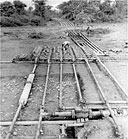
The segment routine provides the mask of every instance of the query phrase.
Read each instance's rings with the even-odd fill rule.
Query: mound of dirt
[[[40,32],[36,33],[38,32],[33,32],[29,34],[28,33],[28,38],[35,39],[39,39],[44,38],[44,34]]]

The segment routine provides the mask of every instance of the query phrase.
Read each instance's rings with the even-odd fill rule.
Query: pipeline
[[[44,107],[45,109],[45,104],[46,94],[48,83],[49,74],[50,70],[51,63],[50,62],[52,51],[54,49],[50,49],[48,60],[48,64],[47,73],[46,79],[44,92],[43,97],[42,104],[40,110],[39,120],[37,130],[35,139],[38,139],[40,135],[40,131],[41,123],[43,115],[44,111],[45,113]]]
[[[59,124],[57,125],[62,124],[76,124],[77,122],[77,120],[60,120],[62,121],[58,120],[60,121],[42,121],[41,124],[43,125],[47,124],[52,125]],[[20,126],[26,126],[33,125],[37,125],[39,121],[16,121],[15,125]],[[10,126],[12,122],[8,121],[6,122],[0,122],[0,126]]]
[[[61,61],[60,66],[60,88],[59,101],[59,108],[62,109],[62,94],[63,96],[62,91],[62,79],[63,67],[62,60],[63,62],[62,53],[62,49],[60,49],[60,63]]]
[[[89,110],[79,109],[79,110],[77,109],[75,110],[71,110],[60,112],[46,113],[47,112],[43,113],[42,114],[42,118],[46,120],[49,119],[47,120],[51,120],[56,119],[56,118],[60,120],[62,118],[69,118],[73,120],[74,119],[86,118],[91,119],[98,119],[98,117],[101,117],[110,116],[110,112],[107,110],[99,110],[95,111],[90,109]]]
[[[76,81],[77,85],[78,92],[79,98],[79,102],[82,104],[86,103],[85,102],[82,96],[81,89],[80,88],[79,81],[77,75],[75,64],[73,63],[72,65],[75,76]],[[75,61],[75,58],[72,51],[71,47],[69,47],[72,58],[73,62]]]
[[[99,52],[103,54],[104,54],[104,51],[96,45],[84,35],[82,34],[84,33],[80,33],[79,36],[82,37],[82,38],[86,43],[87,41],[89,45],[93,46],[93,48],[94,48]]]
[[[68,32],[68,35],[72,41],[76,44],[76,40],[75,42],[77,36],[77,40],[78,39],[87,43],[88,46],[93,50],[96,55],[97,55],[97,52],[103,54],[101,55],[106,55],[102,49],[97,46],[90,40],[81,33],[77,32],[70,31],[66,31]],[[86,45],[84,42],[83,44],[86,46]],[[75,40],[74,41],[74,39],[75,39]]]

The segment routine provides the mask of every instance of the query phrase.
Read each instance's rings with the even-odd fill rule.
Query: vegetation
[[[61,13],[62,17],[73,21],[76,23],[80,23],[95,22],[102,22],[119,21],[121,18],[121,20],[126,16],[127,6],[127,1],[118,1],[113,5],[111,5],[110,0],[106,0],[105,2],[101,3],[97,1],[89,1],[91,2],[83,1],[73,1],[69,0],[68,2],[64,2],[57,7],[61,10]]]
[[[51,11],[52,6],[46,5],[47,0],[32,0],[34,4],[34,7],[31,7],[31,6],[27,8],[26,4],[19,0],[14,0],[12,3],[8,1],[6,1],[2,3],[0,3],[0,25],[4,27],[11,27],[18,26],[31,25],[33,26],[46,25],[46,22],[52,20],[52,17],[57,17],[55,16],[62,17],[68,19],[72,21],[76,24],[81,24],[91,22],[113,22],[122,20],[126,15],[127,9],[127,1],[117,1],[115,5],[110,5],[110,0],[106,0],[103,4],[99,2],[94,0],[89,2],[85,0],[83,1],[79,0],[75,1],[69,0],[68,2],[64,2],[59,5],[58,6],[61,12],[59,14],[52,10]]]
[[[17,26],[32,25],[34,26],[45,25],[47,21],[51,20],[49,12],[50,12],[51,8],[51,6],[47,6],[46,4],[46,0],[33,0],[33,1],[35,8],[31,7],[30,6],[27,10],[26,7],[28,6],[22,2],[18,0],[14,0],[13,3],[6,1],[0,4],[0,16],[1,14],[0,21],[0,25],[4,27],[13,27]],[[47,16],[46,14],[47,12]]]
[[[28,37],[32,39],[39,39],[44,38],[44,34],[40,32],[36,33],[38,32],[34,32],[30,33]]]

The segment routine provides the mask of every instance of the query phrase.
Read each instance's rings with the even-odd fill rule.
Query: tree
[[[14,14],[15,10],[12,3],[7,1],[6,1],[0,4],[0,15],[3,16],[8,16],[8,17],[13,14]]]
[[[13,1],[13,2],[15,9],[16,13],[20,15],[27,13],[25,11],[25,7],[27,7],[26,4],[25,4],[22,2],[18,0],[17,0]]]
[[[51,20],[51,18],[53,15],[54,14],[52,10],[51,11],[52,6],[48,5],[45,7],[45,17],[47,20]]]
[[[74,7],[76,7],[72,4],[75,4],[71,2],[73,1],[70,1],[66,2],[61,3],[63,4],[58,5],[58,9],[60,9],[63,16],[68,19],[73,20],[74,19],[73,15],[74,11]]]
[[[44,18],[45,18],[45,10],[46,4],[46,0],[33,0],[35,7],[34,13],[35,15],[40,16]]]
[[[112,6],[111,8],[110,1],[111,0],[106,0],[103,4],[99,5],[100,11],[105,14],[107,15],[111,15],[114,14],[115,10]]]

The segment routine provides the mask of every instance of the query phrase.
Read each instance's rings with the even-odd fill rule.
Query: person
[[[88,37],[90,34],[90,28],[89,26],[86,30],[87,34]]]
[[[62,44],[62,50],[64,54],[65,54],[67,50],[69,47],[70,42],[66,41],[65,40]]]

